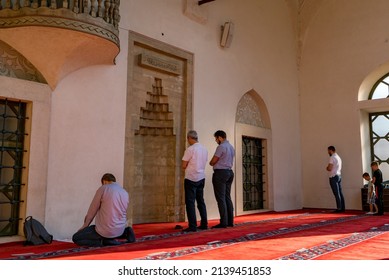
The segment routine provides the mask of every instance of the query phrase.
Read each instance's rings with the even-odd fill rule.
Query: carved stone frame
[[[128,59],[127,94],[127,104],[125,141],[124,186],[131,196],[134,195],[134,180],[136,180],[135,173],[137,168],[135,160],[135,145],[134,147],[136,133],[139,128],[139,100],[134,99],[134,81],[135,60],[139,58],[135,54],[135,48],[140,46],[155,53],[159,53],[178,60],[183,61],[182,77],[183,81],[183,91],[186,96],[183,96],[181,117],[178,121],[180,122],[180,131],[175,130],[176,140],[175,172],[174,177],[174,206],[172,209],[174,216],[170,217],[167,221],[176,222],[185,220],[185,207],[183,185],[184,175],[181,166],[181,159],[186,146],[186,131],[192,128],[193,117],[192,113],[193,77],[193,54],[186,51],[156,40],[131,31],[129,32]],[[145,222],[138,219],[138,217],[133,217],[133,206],[131,205],[128,212],[129,224]]]

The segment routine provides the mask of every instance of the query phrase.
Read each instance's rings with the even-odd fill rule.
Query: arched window
[[[379,80],[373,87],[371,93],[370,91],[369,99],[374,100],[372,99],[377,99],[388,98],[389,96],[389,73],[388,73]]]
[[[371,161],[376,161],[380,164],[380,168],[384,171],[387,171],[383,173],[389,174],[389,111],[375,112],[369,113],[370,138],[371,156]],[[388,73],[376,82],[371,91],[369,95],[369,100],[382,99],[389,97],[389,73]]]

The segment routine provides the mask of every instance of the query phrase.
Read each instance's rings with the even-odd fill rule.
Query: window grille
[[[374,112],[369,114],[370,137],[371,161],[376,161],[380,164],[380,168],[383,172],[384,178],[389,174],[389,111],[384,111],[382,107],[378,112]],[[374,85],[369,95],[369,100],[374,100],[385,99],[389,97],[389,73],[379,79]]]
[[[26,113],[26,103],[6,100],[0,100],[0,236],[8,236],[18,234],[18,228],[20,217],[20,205],[23,201],[21,200],[22,174],[24,168],[23,163],[23,156],[25,152],[24,146]]]
[[[246,211],[264,209],[264,201],[265,203],[264,194],[264,178],[265,174],[264,170],[265,166],[264,157],[264,151],[265,153],[263,142],[266,140],[246,136],[242,136],[242,152],[243,160],[242,158],[243,182],[243,210]]]
[[[380,164],[380,168],[384,173],[388,174],[387,171],[389,171],[389,112],[384,112],[380,113],[371,113],[369,116],[370,131],[371,151],[371,160],[376,161]]]

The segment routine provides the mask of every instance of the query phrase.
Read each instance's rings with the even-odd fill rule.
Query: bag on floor
[[[43,225],[37,220],[32,217],[33,216],[28,216],[25,220],[23,230],[24,230],[24,234],[26,238],[25,245],[33,245],[48,244],[52,243],[53,236],[47,232],[47,231]]]

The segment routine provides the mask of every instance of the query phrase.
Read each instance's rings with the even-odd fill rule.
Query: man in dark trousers
[[[372,182],[376,189],[377,201],[378,213],[377,213],[373,215],[377,215],[381,216],[384,215],[384,204],[383,197],[384,187],[382,183],[383,183],[383,178],[381,170],[380,171],[378,162],[375,161],[371,163],[372,173],[373,171],[372,179],[371,183]]]
[[[118,245],[122,243],[115,239],[126,239],[127,242],[135,242],[135,236],[131,227],[126,227],[127,218],[126,215],[129,202],[129,196],[126,190],[116,182],[116,178],[111,173],[107,173],[102,176],[101,180],[102,186],[98,188],[90,205],[82,226],[72,237],[73,242],[81,246],[101,246]],[[95,221],[95,225],[90,225],[94,219]]]
[[[184,181],[186,209],[188,220],[188,227],[182,231],[187,232],[194,232],[198,229],[208,229],[207,212],[203,196],[205,183],[205,169],[208,159],[208,153],[205,147],[198,142],[198,136],[196,131],[192,130],[187,133],[187,140],[190,146],[185,151],[182,160],[182,167],[185,171],[185,181]],[[197,225],[195,202],[197,202],[197,208],[198,208],[201,220],[199,228]]]
[[[234,174],[232,170],[233,162],[235,154],[235,151],[233,147],[226,138],[227,138],[226,134],[223,130],[219,130],[214,133],[215,140],[218,145],[209,165],[213,166],[214,174],[213,172],[212,182],[220,216],[220,223],[211,228],[226,228],[227,226],[232,227],[234,226],[234,219],[233,204],[231,198],[231,186],[234,178]]]
[[[338,154],[337,155],[336,150],[334,146],[329,146],[328,149],[328,153],[330,157],[326,169],[328,172],[329,177],[329,181],[331,188],[336,200],[336,204],[337,208],[334,212],[336,213],[340,213],[345,212],[345,201],[342,190],[341,181],[341,177],[342,161]]]

